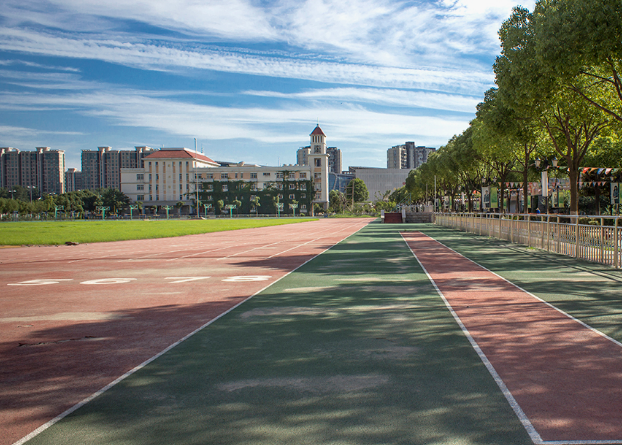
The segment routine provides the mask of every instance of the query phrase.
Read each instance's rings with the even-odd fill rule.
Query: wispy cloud
[[[103,93],[59,95],[23,94],[0,94],[0,108],[9,109],[16,107],[20,109],[25,106],[59,108],[73,108],[86,115],[102,117],[117,125],[150,128],[181,136],[197,136],[204,139],[235,139],[247,134],[254,139],[265,143],[286,142],[294,144],[300,142],[301,127],[305,129],[318,117],[331,128],[333,138],[343,141],[356,141],[365,140],[376,141],[418,135],[429,137],[441,134],[448,138],[455,133],[461,131],[468,123],[464,118],[447,116],[443,118],[422,116],[416,117],[405,114],[374,112],[360,106],[339,107],[330,105],[313,107],[295,106],[280,108],[253,107],[249,108],[208,106],[166,99],[143,96],[140,92],[124,91],[116,93]]]
[[[346,102],[371,103],[380,105],[443,110],[458,112],[472,113],[481,99],[477,97],[436,93],[423,91],[409,91],[394,89],[347,88],[334,88],[330,89],[317,89],[294,93],[283,93],[271,91],[256,91],[250,90],[242,93],[255,96],[295,100],[306,100],[329,101],[333,102],[337,101]]]
[[[0,135],[9,135],[19,137],[29,136],[28,137],[47,135],[82,135],[83,133],[79,132],[57,131],[53,131],[30,128],[14,126],[0,126]]]
[[[216,52],[208,50],[194,51],[141,43],[137,44],[115,41],[82,40],[56,37],[45,34],[19,30],[6,30],[0,30],[0,49],[66,57],[96,59],[144,68],[161,69],[175,67],[192,68],[275,77],[292,78],[332,83],[424,89],[454,92],[466,92],[482,90],[493,81],[492,71],[468,72],[460,70],[401,68],[330,62],[318,60],[301,60],[270,57],[259,57],[245,54]]]

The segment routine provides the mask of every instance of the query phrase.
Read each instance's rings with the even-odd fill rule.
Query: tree
[[[569,169],[571,203],[570,207],[571,213],[578,213],[578,169],[592,142],[609,124],[609,119],[602,111],[595,107],[585,107],[576,92],[567,82],[567,78],[553,75],[536,55],[536,49],[539,36],[532,15],[525,8],[515,7],[511,17],[505,21],[500,31],[502,46],[502,53],[495,63],[496,81],[510,107],[519,115],[525,115],[530,108],[537,112],[555,150],[565,161]],[[582,88],[591,88],[584,79],[576,79],[582,84]]]
[[[178,216],[181,216],[181,210],[184,205],[184,202],[182,201],[178,201],[175,205],[176,208],[178,212]]]
[[[534,11],[534,27],[536,35],[536,54],[541,64],[551,76],[561,77],[566,85],[584,101],[622,123],[622,3],[618,0],[540,0]]]
[[[346,201],[351,204],[352,200],[352,196],[354,196],[354,202],[362,202],[367,200],[369,196],[369,193],[364,181],[359,178],[355,178],[350,181],[346,187]]]
[[[223,207],[224,209],[225,204],[223,200],[222,199],[217,201],[216,202],[216,208],[218,212],[218,214],[221,214]]]
[[[114,188],[108,188],[102,190],[101,197],[102,205],[110,208],[111,213],[116,213],[118,212],[128,205],[129,205],[130,201],[129,197],[123,193],[119,190]]]
[[[346,206],[346,199],[344,194],[338,190],[331,190],[329,193],[329,211],[337,213],[343,212]]]

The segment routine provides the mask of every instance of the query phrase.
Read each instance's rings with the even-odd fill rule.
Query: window
[[[156,174],[156,181],[160,180],[159,179],[159,174]]]
[[[186,184],[186,190],[189,190],[189,184]]]
[[[150,172],[149,177],[149,181],[153,180],[152,179],[152,175]]]
[[[305,199],[306,198],[306,194],[301,194],[301,199]]]
[[[159,189],[159,185],[157,183],[155,189],[156,187],[156,191],[160,190]]]
[[[228,173],[221,173],[221,179],[228,179]]]
[[[302,190],[306,190],[306,184],[300,184],[300,185],[299,189]]]
[[[207,200],[212,200],[212,195],[207,195]]]
[[[301,206],[301,210],[306,210],[306,205],[304,204],[302,205]]]
[[[139,184],[138,186],[137,184],[137,191],[142,191],[144,190],[144,186],[143,184]]]
[[[314,173],[314,179],[322,178],[320,177],[322,176],[321,173]]]
[[[283,173],[281,172],[277,172],[276,174],[276,178],[278,179],[282,179],[283,177]]]
[[[290,201],[291,200],[295,199],[295,195],[294,194],[290,194],[289,197]]]
[[[151,168],[152,163],[150,162],[148,164]]]
[[[315,158],[315,166],[317,167],[321,167],[322,163],[321,165],[321,158],[317,158],[316,160]]]
[[[257,179],[257,173],[250,173],[250,178],[253,179]]]
[[[152,201],[153,200],[153,196],[151,195],[149,195],[149,201]]]
[[[156,160],[155,164],[156,168],[158,166],[158,162]]]
[[[227,190],[228,192],[228,184],[227,186],[226,184],[222,186],[222,191],[226,192]]]
[[[283,195],[282,194],[278,194],[278,197],[281,201],[283,199]]]
[[[149,189],[150,193],[152,190],[152,186],[153,185],[149,184]]]
[[[263,175],[265,177],[270,177],[271,173],[270,175],[270,172],[264,172]]]
[[[305,172],[301,172],[300,174],[299,172],[299,178],[302,179],[306,179],[306,177],[307,177]]]
[[[256,183],[252,183],[251,186],[251,191],[256,191],[257,189],[257,185]]]
[[[315,146],[314,149],[314,153],[320,153],[321,151],[321,150],[320,146]]]
[[[137,201],[144,201],[144,195],[137,195]]]
[[[213,184],[207,184],[206,186],[206,190],[209,191],[213,191]]]
[[[235,179],[239,178],[238,177],[238,173],[235,173]]]
[[[182,184],[179,184],[179,189],[182,190]]]
[[[156,195],[156,201],[159,201],[159,195]]]
[[[182,179],[182,175],[180,172],[179,176],[179,180],[181,183]]]
[[[289,184],[289,188],[290,190],[294,190],[296,189],[296,185],[294,184]]]
[[[137,174],[136,177],[137,181],[141,181],[144,180],[144,174]]]

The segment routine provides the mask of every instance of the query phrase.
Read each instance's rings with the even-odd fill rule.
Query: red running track
[[[622,443],[622,345],[606,337],[427,236],[416,231],[401,234],[414,254],[475,343],[493,368],[491,372],[496,373],[511,395],[507,396],[535,443]]]
[[[0,269],[0,445],[10,444],[15,442],[129,371],[363,227],[370,219],[323,219],[298,224],[151,240],[127,241],[74,246],[18,248],[1,250]]]

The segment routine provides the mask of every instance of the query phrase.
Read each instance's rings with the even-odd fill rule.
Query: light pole
[[[203,204],[204,209],[205,213],[205,218],[207,218],[208,210],[212,208],[212,204]]]
[[[280,217],[280,213],[283,209],[284,205],[283,203],[277,203],[277,217]]]

